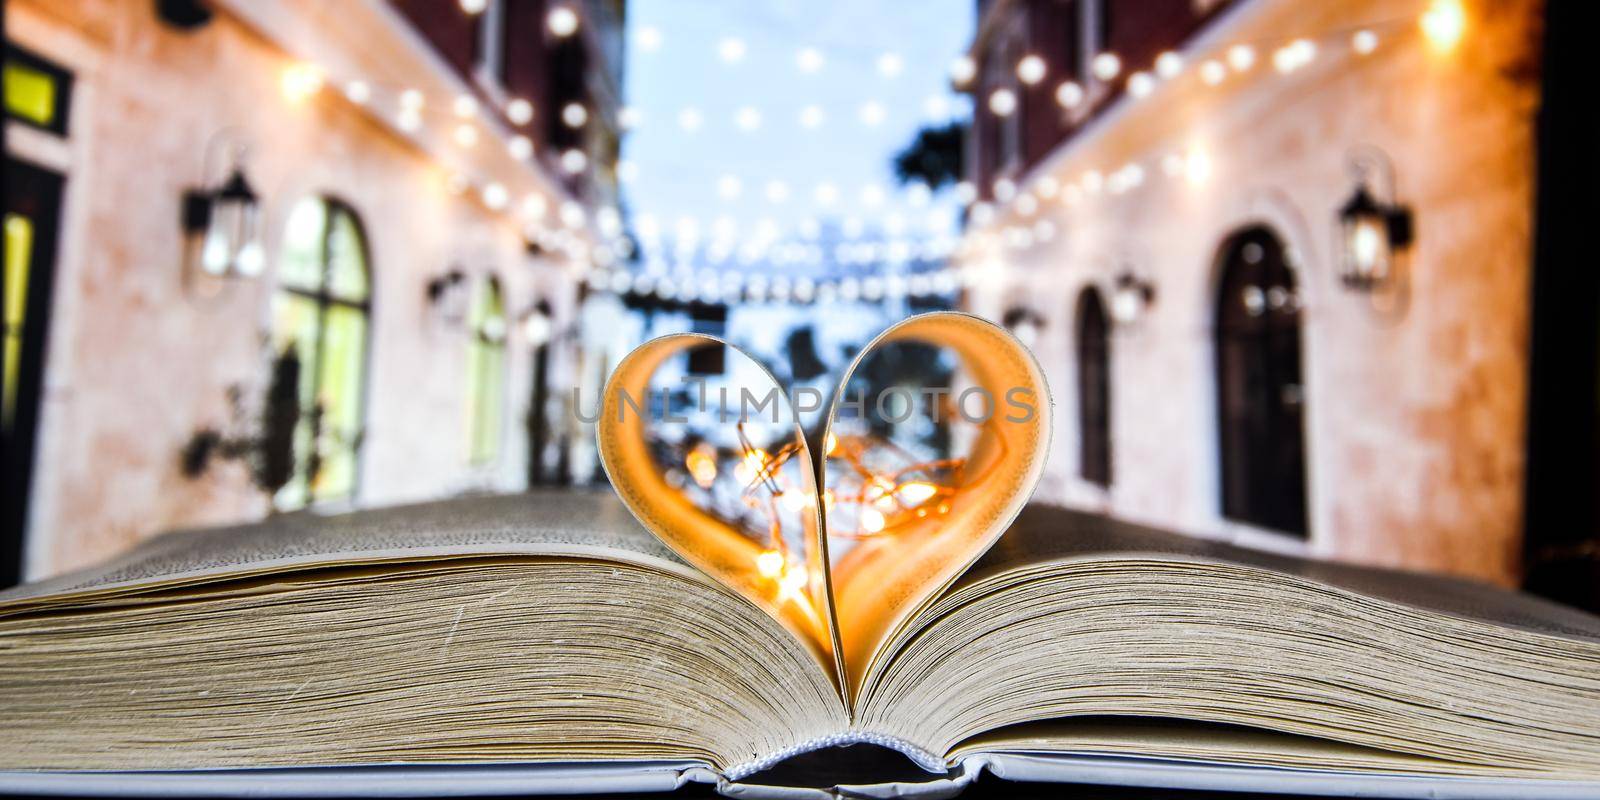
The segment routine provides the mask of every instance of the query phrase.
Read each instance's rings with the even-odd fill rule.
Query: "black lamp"
[[[1414,239],[1412,210],[1395,202],[1393,167],[1385,155],[1374,149],[1365,149],[1352,155],[1351,164],[1357,183],[1355,191],[1339,210],[1340,276],[1343,283],[1352,290],[1370,292],[1385,286],[1393,279],[1397,253],[1410,245]],[[1373,176],[1382,176],[1386,191],[1382,199],[1373,192]]]
[[[425,294],[432,318],[445,327],[456,327],[465,323],[467,314],[468,282],[466,273],[458,267],[452,267],[447,271],[430,278],[425,287]]]
[[[244,151],[242,147],[235,150],[232,165],[225,180],[214,188],[191,189],[184,193],[182,221],[184,231],[191,236],[203,233],[200,250],[200,269],[204,274],[215,277],[255,277],[261,273],[265,262],[259,211],[260,200],[243,171],[242,160]]]
[[[1147,308],[1154,303],[1156,293],[1154,285],[1138,276],[1130,269],[1125,269],[1115,277],[1110,306],[1111,317],[1120,325],[1131,325],[1137,322],[1144,314]]]

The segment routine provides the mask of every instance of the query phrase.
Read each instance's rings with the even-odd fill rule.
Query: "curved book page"
[[[886,515],[878,533],[863,536],[859,524],[852,529],[837,513],[828,516],[832,580],[851,697],[855,697],[889,641],[998,540],[1029,499],[1043,471],[1051,439],[1052,404],[1043,372],[1029,351],[1004,329],[972,315],[947,312],[919,315],[894,325],[866,346],[844,376],[827,420],[825,479],[833,496],[842,495],[839,484],[859,472],[879,484],[870,512],[876,528],[879,515]],[[966,383],[953,386],[942,402],[924,411],[962,424],[970,433],[964,455],[949,461],[940,480],[924,483],[860,466],[865,457],[849,449],[847,412],[854,410],[867,417],[883,412],[887,404],[847,396],[853,378],[885,347],[917,342],[954,353]],[[851,469],[831,470],[841,457],[848,457]]]
[[[782,399],[775,377],[746,353],[714,337],[686,334],[657,338],[638,347],[619,363],[606,385],[597,432],[601,461],[619,496],[640,522],[683,558],[765,610],[808,645],[836,680],[842,674],[821,514],[810,452],[794,411]],[[732,380],[711,386],[684,368],[696,350],[726,347]]]

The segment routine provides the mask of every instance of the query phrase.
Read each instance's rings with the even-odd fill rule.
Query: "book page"
[[[1268,569],[1354,592],[1430,611],[1536,632],[1600,640],[1600,618],[1539,598],[1459,578],[1360,566],[1281,555],[1176,534],[1059,507],[1034,504],[1025,509],[1011,529],[950,591],[1008,572],[1059,561],[1140,554],[1197,561],[1228,563]]]
[[[691,576],[700,575],[644,530],[608,489],[581,491],[566,489],[385,508],[330,516],[307,511],[272,516],[261,523],[163,534],[107,564],[0,592],[0,610],[41,601],[180,585],[274,571],[388,561],[414,561],[492,555],[562,555],[630,561]]]

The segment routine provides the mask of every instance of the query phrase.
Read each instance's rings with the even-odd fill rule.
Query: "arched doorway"
[[[1084,480],[1102,487],[1109,487],[1111,479],[1109,336],[1109,323],[1104,302],[1099,291],[1092,286],[1081,290],[1076,303],[1075,318],[1075,342],[1079,435],[1079,473]]]
[[[1222,245],[1214,324],[1222,514],[1231,519],[1305,538],[1308,530],[1305,479],[1304,408],[1300,340],[1300,297],[1282,240],[1266,227],[1252,227],[1234,234]]]

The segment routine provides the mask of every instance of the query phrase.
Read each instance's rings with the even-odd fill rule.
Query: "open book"
[[[728,795],[805,795],[783,763],[843,745],[876,745],[899,761],[844,781],[858,794],[952,793],[984,772],[1020,779],[1426,797],[1593,797],[1600,792],[1600,620],[1552,604],[1460,581],[1297,560],[1190,539],[1026,501],[1048,432],[1048,403],[1010,429],[982,423],[958,457],[885,469],[869,435],[852,432],[837,400],[823,435],[756,442],[758,431],[739,428],[737,504],[690,488],[713,484],[709,438],[667,447],[617,414],[601,422],[601,448],[618,491],[550,490],[329,516],[300,512],[244,527],[169,534],[102,568],[0,593],[0,790],[146,794],[350,793],[389,794],[671,789],[688,781],[714,781]],[[985,359],[973,385],[1013,380],[1043,394],[1035,366],[995,328],[944,314],[918,336]],[[613,387],[644,386],[685,342],[668,341],[619,366]],[[806,462],[812,451],[840,461],[855,478]]]

